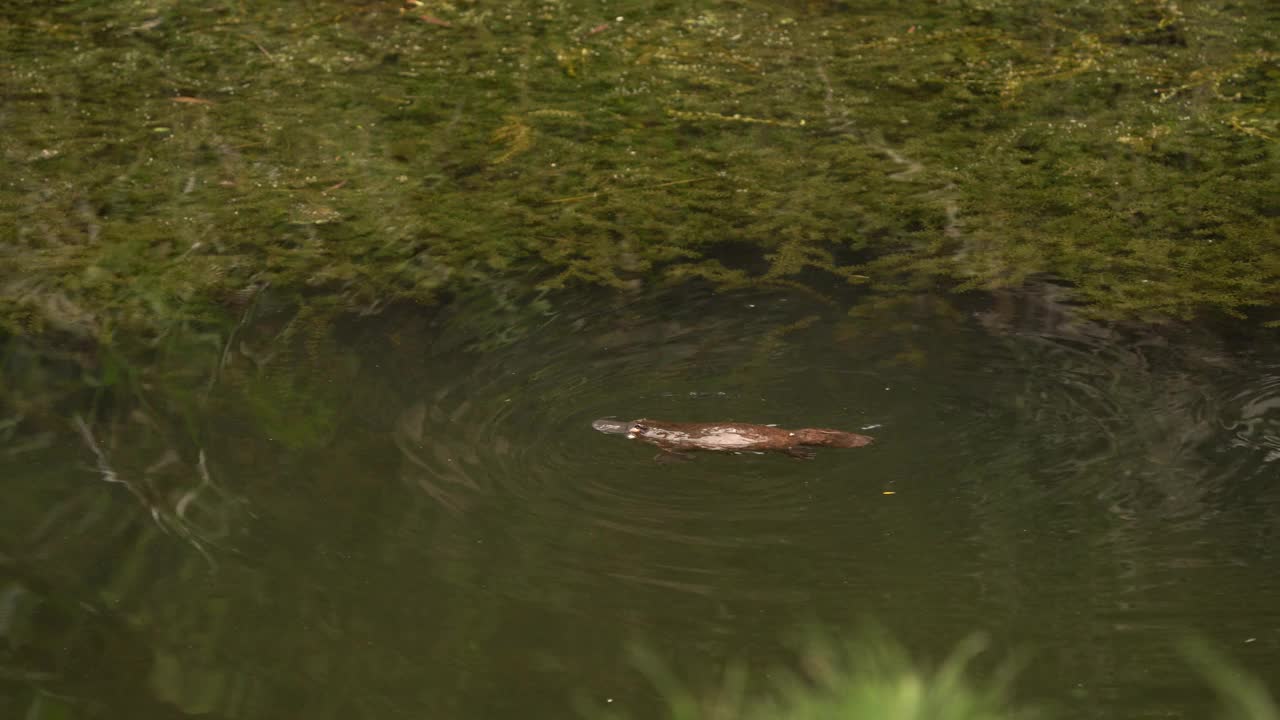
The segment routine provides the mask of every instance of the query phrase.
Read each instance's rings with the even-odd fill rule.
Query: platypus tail
[[[794,431],[802,444],[807,445],[841,448],[852,448],[865,446],[874,442],[874,438],[864,435],[836,430],[809,428],[804,428]]]

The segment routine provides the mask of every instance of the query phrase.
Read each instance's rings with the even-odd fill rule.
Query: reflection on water
[[[1126,329],[1080,320],[1046,289],[955,305],[932,298],[855,301],[852,312],[801,293],[714,294],[697,290],[500,303],[476,296],[433,318],[410,313],[349,328],[313,353],[286,354],[274,376],[260,353],[225,362],[192,428],[155,407],[84,415],[39,444],[12,432],[0,469],[9,480],[0,522],[0,634],[8,642],[0,710],[74,706],[89,716],[169,717],[199,712],[221,717],[564,716],[575,693],[646,708],[647,684],[623,662],[626,643],[643,638],[693,678],[712,678],[730,657],[769,663],[792,624],[819,618],[839,632],[872,615],[922,653],[937,655],[974,629],[988,629],[1001,647],[1039,651],[1024,680],[1028,693],[1097,717],[1184,712],[1205,701],[1169,644],[1186,630],[1205,631],[1262,672],[1278,669],[1275,459],[1280,456],[1280,384],[1275,352],[1242,351],[1190,330]],[[689,463],[656,464],[650,447],[594,432],[590,422],[605,416],[875,429],[871,448],[819,451],[812,463],[780,456],[701,454]]]

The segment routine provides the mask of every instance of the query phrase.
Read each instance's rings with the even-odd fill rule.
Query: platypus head
[[[611,418],[603,418],[597,420],[592,423],[592,427],[599,432],[610,434],[627,434],[635,421],[622,421]]]
[[[872,443],[875,439],[869,436],[834,430],[805,428],[794,431],[796,436],[799,440],[800,444],[838,448],[848,448],[861,447]]]

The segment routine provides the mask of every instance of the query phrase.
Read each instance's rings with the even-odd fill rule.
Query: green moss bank
[[[392,301],[432,302],[441,293],[524,269],[548,287],[585,283],[619,286],[696,277],[727,285],[804,283],[817,273],[888,291],[903,287],[996,288],[1047,275],[1066,280],[1097,314],[1187,317],[1207,308],[1236,314],[1280,301],[1280,167],[1280,7],[1269,0],[1200,4],[1142,0],[1026,4],[993,0],[948,3],[736,2],[636,2],[611,5],[563,0],[500,4],[457,2],[182,3],[171,0],[104,3],[13,3],[0,13],[4,181],[0,182],[0,321],[11,333],[61,333],[92,341],[161,336],[174,324],[220,317],[265,285],[303,298],[315,309],[372,311]]]

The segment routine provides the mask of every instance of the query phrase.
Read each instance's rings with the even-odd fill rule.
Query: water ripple
[[[967,320],[943,313],[918,312],[887,328],[824,303],[786,294],[731,296],[693,293],[567,305],[513,320],[507,343],[492,344],[492,328],[473,332],[468,308],[445,320],[449,342],[436,344],[420,375],[407,383],[394,428],[405,480],[458,519],[473,514],[504,517],[501,533],[548,548],[527,569],[552,577],[589,573],[651,588],[751,592],[736,570],[743,552],[830,571],[818,584],[850,582],[850,565],[895,552],[904,519],[895,508],[911,506],[917,518],[957,513],[956,493],[980,523],[1007,523],[1009,515],[1032,513],[1047,527],[1078,522],[1077,508],[1089,508],[1112,520],[1111,541],[1133,544],[1139,520],[1199,524],[1219,511],[1221,490],[1280,456],[1280,381],[1273,372],[1232,387],[1229,378],[1245,378],[1232,359],[1209,346],[1167,343],[1155,330],[1120,329],[1022,305],[1021,313],[986,312]],[[590,421],[607,416],[700,421],[734,420],[849,429],[876,426],[877,446],[863,450],[820,450],[818,460],[805,463],[778,456],[700,454],[692,463],[658,464],[653,448],[592,431]],[[958,541],[985,544],[990,530],[982,526]],[[1225,426],[1236,452],[1223,462]],[[849,536],[866,560],[851,560]]]

